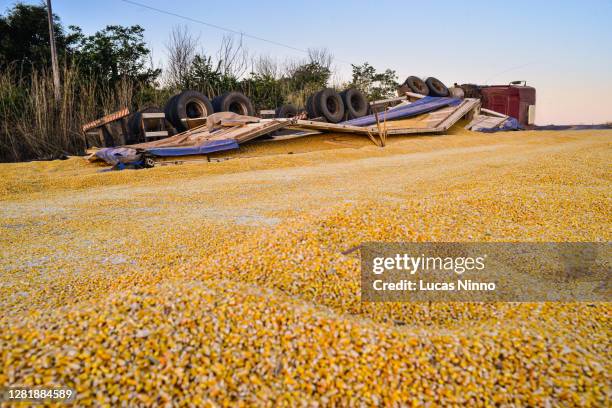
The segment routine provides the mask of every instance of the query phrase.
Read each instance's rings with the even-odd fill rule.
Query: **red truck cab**
[[[484,86],[480,88],[482,104],[482,107],[488,109],[516,118],[522,126],[526,126],[534,124],[535,118],[535,111],[536,93],[535,88],[528,86],[524,83],[520,85],[520,81],[515,81],[508,85],[502,85]]]

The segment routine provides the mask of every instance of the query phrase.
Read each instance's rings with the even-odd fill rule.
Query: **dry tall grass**
[[[126,80],[112,86],[101,86],[95,81],[87,78],[74,67],[64,67],[61,74],[62,80],[62,98],[58,105],[54,99],[52,73],[48,70],[35,70],[27,77],[22,75],[17,66],[12,66],[0,71],[0,161],[19,161],[37,159],[50,159],[68,155],[84,154],[85,145],[81,130],[82,124],[125,106],[132,106],[134,90],[132,83]]]

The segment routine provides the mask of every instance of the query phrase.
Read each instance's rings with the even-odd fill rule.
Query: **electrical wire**
[[[138,6],[161,13],[172,16],[203,25],[220,30],[239,35],[243,37],[249,38],[282,47],[309,55],[309,51],[276,41],[268,39],[236,30],[201,20],[186,16],[173,12],[161,9],[131,0],[121,0],[122,2]],[[336,59],[336,61],[348,64],[353,64],[349,62]]]

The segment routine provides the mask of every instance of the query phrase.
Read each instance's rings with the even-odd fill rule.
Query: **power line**
[[[515,66],[509,68],[499,72],[486,79],[484,82],[486,85],[492,79],[493,79],[503,74],[516,70],[535,64],[539,62],[540,61],[533,61],[531,62]]]
[[[154,7],[130,0],[120,0],[123,2],[138,6],[168,15],[172,16],[203,25],[220,30],[239,35],[245,37],[268,43],[303,53],[309,54],[309,51],[276,41],[264,38],[243,32],[211,23],[165,10]],[[349,62],[337,59],[336,61],[348,64],[352,64]]]

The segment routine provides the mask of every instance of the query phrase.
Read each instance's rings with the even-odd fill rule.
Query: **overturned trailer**
[[[327,132],[336,133],[349,133],[370,138],[377,145],[384,146],[386,137],[396,135],[432,134],[445,132],[459,120],[466,117],[471,120],[479,114],[480,100],[471,98],[429,97],[409,93],[403,97],[398,98],[398,104],[384,111],[337,123],[331,123],[318,120],[305,120],[298,117],[265,119],[226,112],[216,113],[207,117],[206,123],[171,137],[150,142],[98,150],[91,156],[90,160],[101,160],[114,165],[136,164],[146,167],[154,166],[162,158],[182,156],[202,156],[206,157],[210,154],[239,148],[242,144],[264,136],[271,140],[284,140],[290,138],[303,137]]]

